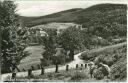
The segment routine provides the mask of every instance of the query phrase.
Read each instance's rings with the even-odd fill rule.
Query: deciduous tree
[[[82,42],[81,38],[80,29],[79,29],[75,27],[71,27],[67,29],[60,35],[58,42],[59,40],[59,45],[61,45],[67,52],[69,50],[70,51],[69,56],[71,60],[74,60],[74,53],[75,49],[79,49],[81,47],[82,43],[80,42]]]
[[[25,35],[25,30],[21,29],[21,32],[19,28],[18,29],[19,25],[18,16],[15,12],[16,12],[16,6],[13,1],[2,1],[4,2],[0,2],[0,20],[1,18],[0,22],[1,36],[2,44],[1,48],[2,54],[1,52],[2,62],[2,71],[1,69],[2,73],[4,73],[11,72],[10,67],[14,68],[11,70],[15,69],[20,62],[21,59],[28,55],[28,53],[24,51],[24,50],[26,46],[26,43],[25,45],[24,41],[27,37],[27,35]]]

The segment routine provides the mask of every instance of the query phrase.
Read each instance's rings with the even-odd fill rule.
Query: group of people
[[[89,68],[90,72],[89,72],[91,76],[91,79],[93,77],[97,79],[101,79],[105,77],[106,75],[108,79],[109,77],[110,71],[110,67],[108,65],[101,63],[97,63],[91,62],[89,63],[88,64],[88,65],[90,69]]]

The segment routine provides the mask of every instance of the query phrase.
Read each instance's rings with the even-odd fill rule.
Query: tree
[[[55,74],[56,73],[58,72],[58,65],[61,64],[65,63],[66,58],[65,54],[66,56],[66,52],[63,48],[59,48],[59,47],[54,50],[56,51],[52,59],[53,64],[56,66]]]
[[[69,56],[71,60],[74,60],[74,53],[75,49],[79,49],[80,48],[82,44],[81,41],[82,41],[81,38],[80,30],[79,29],[74,27],[71,27],[67,29],[60,35],[58,42],[59,40],[59,45],[63,47],[61,48],[64,48],[67,52],[69,50],[70,51]]]
[[[11,66],[13,71],[14,70],[20,62],[22,58],[23,58],[29,54],[25,51],[24,50],[26,47],[26,43],[25,45],[24,41],[27,37],[25,30],[23,29],[18,28],[19,26],[19,20],[18,20],[19,18],[17,14],[15,13],[16,11],[16,6],[13,1],[2,1],[4,2],[0,2],[0,20],[1,18],[0,22],[1,36],[2,42],[1,40],[2,44],[1,48],[2,52],[1,54],[2,60],[2,68],[1,72],[4,73],[6,73],[11,72],[10,68]]]
[[[49,35],[44,37],[43,36],[42,42],[43,40],[43,45],[46,47],[44,48],[45,52],[43,54],[43,58],[47,60],[51,60],[54,54],[55,54],[55,50],[57,42],[56,40],[57,38],[56,30],[54,29],[42,29]]]
[[[56,33],[56,30],[54,29],[44,29],[44,32],[45,30],[48,34],[48,36],[46,36],[43,38],[43,42],[44,44],[43,45],[45,46],[44,50],[45,48],[45,52],[41,55],[43,55],[43,60],[47,61],[48,62],[52,62],[52,65],[53,63],[56,67],[56,71],[55,71],[57,74],[58,70],[58,65],[61,64],[65,63],[66,58],[65,57],[66,53],[64,49],[59,47],[58,42],[59,39]],[[41,64],[44,66],[45,66],[43,63]]]
[[[48,36],[43,39],[44,44],[43,45],[45,46],[44,50],[45,50],[43,54],[43,58],[47,60],[51,60],[52,57],[55,52],[55,48],[56,48],[52,37],[50,36]]]
[[[89,32],[85,29],[80,31],[82,38],[81,36],[82,42],[82,43],[84,46],[85,47],[90,50],[91,48],[92,41],[91,40],[92,35],[88,33]]]

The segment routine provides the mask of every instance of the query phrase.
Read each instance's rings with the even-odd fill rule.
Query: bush
[[[98,80],[103,79],[104,76],[102,72],[102,68],[98,68],[100,69],[94,69],[93,75],[95,79],[96,78]]]
[[[94,59],[96,55],[96,54],[83,53],[81,55],[84,60],[94,60]]]
[[[127,78],[127,62],[126,58],[127,57],[123,58],[117,62],[113,65],[112,64],[110,75],[111,80],[123,80]]]
[[[89,78],[85,73],[81,72],[76,72],[71,76],[71,80],[77,80],[75,81],[83,79],[88,79]]]
[[[110,57],[105,57],[102,62],[105,64],[107,64],[109,66],[113,65],[113,64],[115,60],[115,59],[109,56]]]

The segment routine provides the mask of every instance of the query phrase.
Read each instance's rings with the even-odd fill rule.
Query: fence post
[[[40,65],[38,63],[37,67],[38,65],[38,69],[40,69]]]
[[[11,79],[15,79],[16,77],[16,73],[14,72],[13,71]]]
[[[83,64],[81,64],[81,71],[83,67]]]
[[[58,72],[58,64],[56,64],[55,74],[56,73]]]
[[[70,70],[69,69],[69,65],[66,65],[66,71]]]
[[[28,69],[28,77],[31,77],[32,75],[32,69]]]
[[[85,68],[87,68],[87,64],[85,62]]]
[[[81,64],[81,67],[83,67],[83,64]]]
[[[32,66],[31,65],[31,69],[34,70],[34,67]]]
[[[78,64],[76,64],[76,70],[78,68]]]
[[[42,76],[45,72],[45,70],[43,66],[41,69],[41,74]]]

